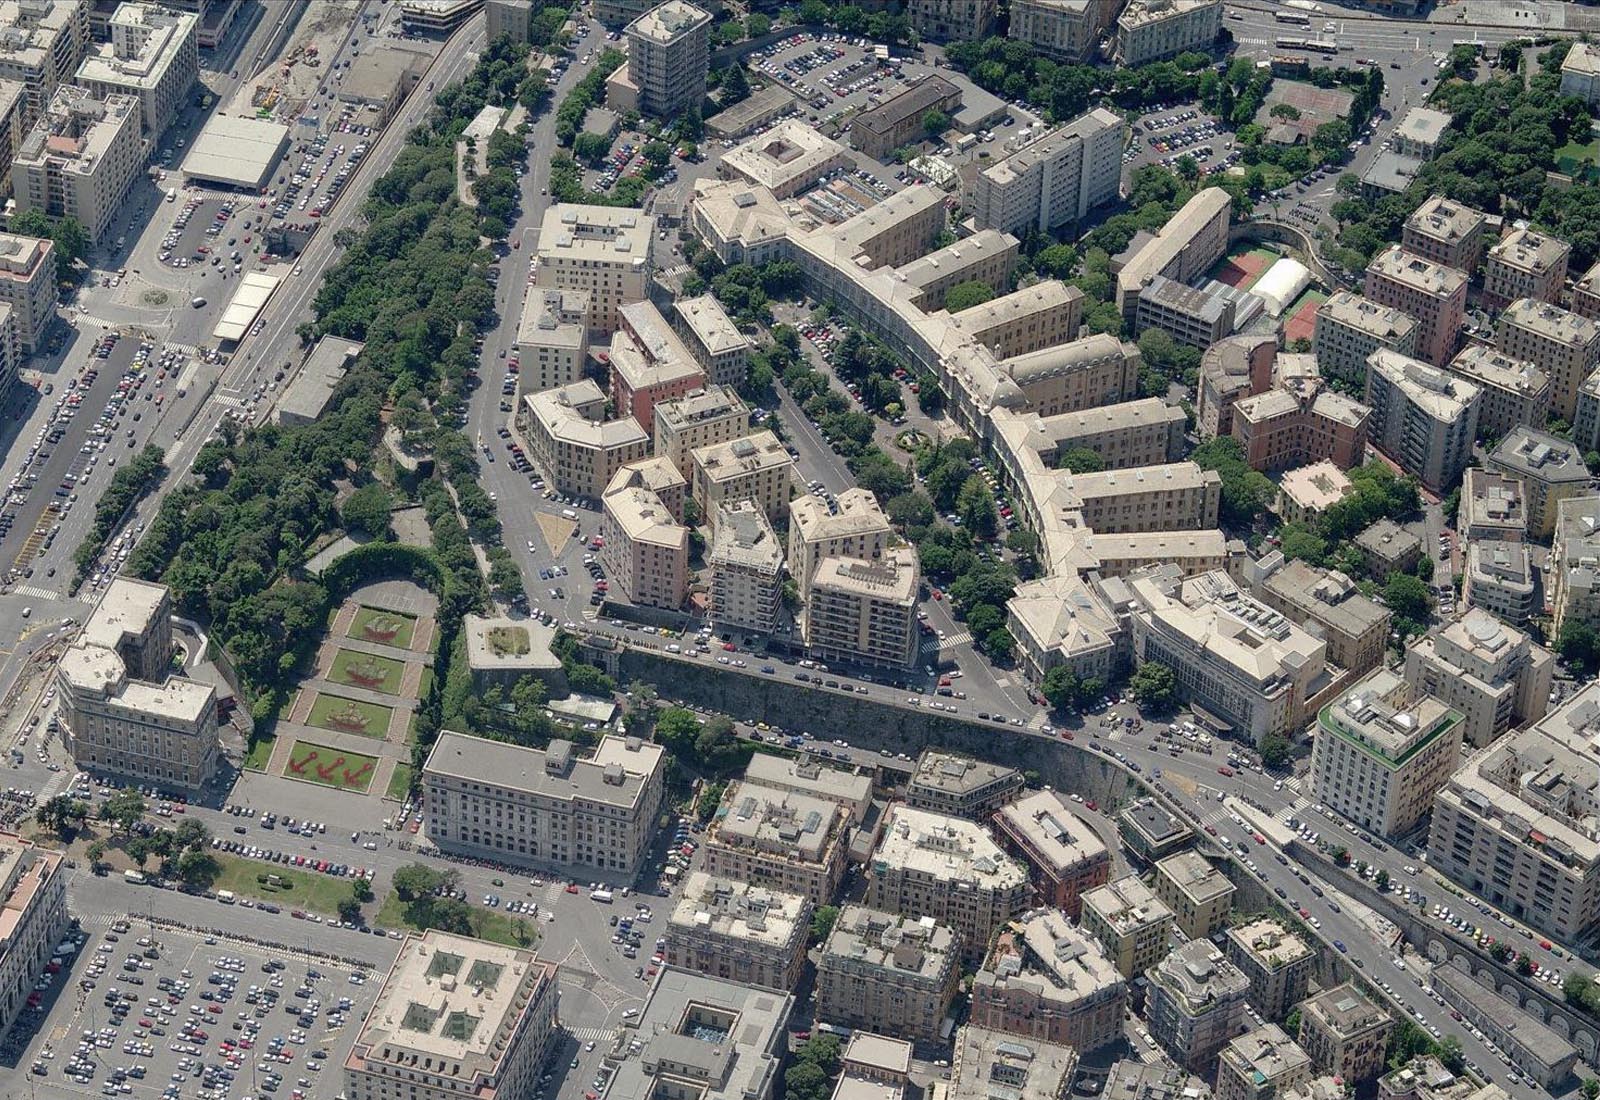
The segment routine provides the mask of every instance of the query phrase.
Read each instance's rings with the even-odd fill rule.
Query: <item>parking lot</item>
[[[810,121],[825,124],[840,120],[846,113],[873,108],[902,89],[908,77],[903,63],[895,58],[883,60],[875,56],[875,46],[870,40],[837,33],[817,35],[803,31],[746,56],[748,67],[782,84],[799,98]]]
[[[1186,156],[1192,158],[1200,167],[1203,174],[1223,171],[1238,161],[1240,154],[1233,147],[1233,134],[1195,105],[1190,104],[1160,109],[1145,116],[1134,128],[1133,136],[1123,158],[1130,171],[1148,164],[1158,164],[1171,168]]]
[[[372,128],[359,121],[356,110],[347,107],[329,132],[320,133],[313,141],[299,143],[287,158],[276,180],[282,188],[273,211],[273,219],[295,221],[303,217],[319,219],[339,196],[356,166],[360,164],[370,147]]]

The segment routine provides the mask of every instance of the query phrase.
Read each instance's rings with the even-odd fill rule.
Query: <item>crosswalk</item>
[[[60,593],[34,585],[21,585],[14,590],[16,593],[36,599],[47,600],[57,600],[62,598]]]
[[[610,1043],[616,1031],[612,1028],[596,1027],[566,1028],[567,1033],[577,1041],[583,1042]]]
[[[973,643],[972,634],[966,630],[949,634],[939,640],[939,648],[947,649],[962,645]]]

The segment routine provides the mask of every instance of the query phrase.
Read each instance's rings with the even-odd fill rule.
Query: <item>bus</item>
[[[1300,12],[1292,12],[1279,10],[1274,12],[1274,18],[1278,23],[1305,26],[1309,26],[1311,22],[1310,16]]]

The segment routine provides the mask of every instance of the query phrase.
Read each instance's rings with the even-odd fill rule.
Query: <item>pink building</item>
[[[613,336],[610,351],[612,393],[615,417],[634,416],[646,433],[653,432],[653,410],[656,403],[676,399],[703,388],[708,383],[704,371],[675,331],[650,302],[636,302],[619,307],[620,326]]]

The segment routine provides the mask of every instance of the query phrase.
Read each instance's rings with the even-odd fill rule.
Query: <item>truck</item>
[[[129,869],[124,872],[125,881],[131,884],[145,884],[148,880],[146,875],[139,871],[133,869]]]

